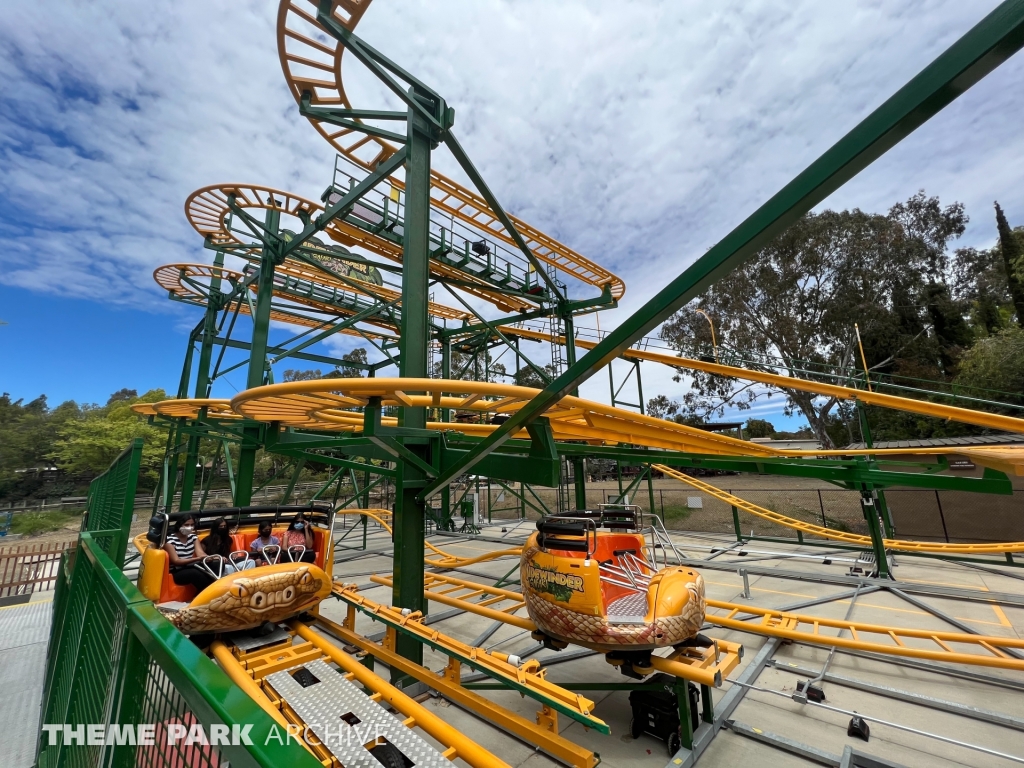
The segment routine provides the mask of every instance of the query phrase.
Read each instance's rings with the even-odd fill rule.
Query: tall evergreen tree
[[[1018,268],[1022,254],[1021,244],[1011,229],[1005,216],[999,204],[995,201],[995,207],[1000,246],[1010,291],[1015,309],[1017,324],[1024,329],[1024,288],[1018,275]]]

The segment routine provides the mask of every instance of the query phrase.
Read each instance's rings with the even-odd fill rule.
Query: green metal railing
[[[81,532],[77,548],[64,553],[56,583],[41,710],[41,724],[67,724],[72,730],[83,725],[83,741],[66,744],[64,732],[52,734],[41,727],[36,764],[38,768],[97,766],[115,768],[173,766],[203,768],[275,766],[280,765],[314,768],[320,764],[296,741],[289,742],[287,734],[212,661],[194,643],[174,628],[121,572],[131,513],[124,505],[133,495],[142,441],[135,441],[90,488],[89,530]],[[105,735],[110,725],[152,726],[153,744],[88,743],[88,726],[101,726]],[[227,726],[228,743],[215,746],[180,739],[168,744],[178,725],[190,730],[200,724],[206,737],[219,733],[213,726]],[[120,519],[121,528],[101,530],[93,526]],[[230,733],[246,733],[251,744],[240,738],[231,743]]]
[[[119,567],[123,567],[128,541],[128,534],[134,513],[135,495],[143,448],[143,438],[135,438],[130,446],[118,456],[107,470],[92,481],[89,488],[83,530],[88,532],[111,531],[120,533],[116,547],[106,550],[108,556]]]

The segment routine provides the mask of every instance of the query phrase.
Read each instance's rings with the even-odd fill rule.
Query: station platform
[[[52,593],[41,593],[28,603],[0,608],[0,692],[0,720],[4,725],[4,756],[1,762],[9,768],[29,768],[34,764],[37,736],[39,729],[39,712],[45,672],[45,663],[52,616]]]

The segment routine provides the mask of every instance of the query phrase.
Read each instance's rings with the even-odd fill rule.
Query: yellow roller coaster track
[[[292,292],[274,291],[275,298],[300,304],[292,309],[297,313],[307,306],[319,313],[340,317],[355,314],[355,310],[344,310],[334,304],[318,300],[309,295],[302,296],[303,289],[310,286],[359,294],[400,306],[400,291],[354,279],[349,284],[299,262],[290,261],[275,268],[275,279],[292,288]],[[246,276],[234,270],[201,264],[175,263],[161,266],[154,271],[154,280],[177,299],[204,305],[208,302],[207,281],[215,277],[228,281],[233,286],[243,283]],[[459,321],[472,319],[472,314],[430,301],[427,308],[431,316]],[[272,312],[273,319],[294,324],[321,326],[324,319]],[[397,326],[375,317],[366,321],[397,332]],[[244,314],[251,314],[248,302],[242,301],[240,311]],[[252,294],[256,296],[256,283],[248,286]],[[360,335],[356,330],[346,329],[347,334]]]
[[[238,419],[242,417],[230,409],[230,401],[218,399],[192,398],[183,398],[163,401],[155,403],[141,403],[131,406],[132,410],[140,415],[151,416],[157,415],[174,418],[186,418],[193,419],[197,418],[201,410],[205,408],[207,413],[207,417],[211,419]]]
[[[364,686],[369,692],[372,700],[391,707],[403,715],[402,724],[407,727],[421,729],[444,747],[443,756],[453,762],[459,759],[476,768],[508,768],[508,764],[447,723],[439,716],[367,668],[351,655],[338,648],[300,622],[294,621],[289,624],[289,635],[286,640],[251,651],[245,651],[220,639],[211,643],[210,652],[227,675],[281,726],[301,731],[308,727],[315,733],[323,734],[324,723],[306,723],[273,687],[267,678],[276,672],[319,661],[335,663],[346,679]],[[336,758],[319,739],[298,739],[324,766],[340,766]]]
[[[849,400],[860,400],[868,404],[969,424],[1024,434],[1024,419],[817,382],[642,350],[628,349],[622,355],[625,359],[653,361],[678,368],[694,369],[720,375]],[[1024,447],[1016,446],[983,445],[979,446],[953,446],[928,448],[870,449],[840,449],[804,451],[779,450],[779,456],[842,456],[865,455],[875,456],[898,455],[960,455],[972,458],[977,464],[1024,477]],[[541,341],[551,341],[550,336],[542,332],[505,325],[500,329],[503,333]],[[585,349],[592,349],[596,343],[577,339],[575,345]],[[564,337],[557,337],[554,341],[564,344]]]
[[[763,519],[811,535],[869,548],[873,545],[869,536],[834,530],[786,516],[761,507],[665,465],[653,464],[654,468],[671,477],[724,502]],[[1024,542],[989,543],[985,544],[937,543],[908,540],[883,539],[885,548],[903,551],[954,554],[988,554],[1024,552]]]
[[[511,615],[522,606],[522,594],[438,574],[425,574],[425,597],[531,631],[538,629],[530,619]],[[704,685],[720,687],[731,672],[737,667],[742,656],[742,646],[728,641],[718,641],[717,648],[674,650],[668,657],[651,657],[652,666],[642,668],[644,675],[657,670]],[[389,587],[393,587],[393,579],[388,575],[370,577],[373,582]],[[352,589],[337,586],[332,594],[346,600],[345,593],[352,594]],[[500,611],[493,610],[488,606],[503,601],[511,602],[508,607]],[[464,593],[457,597],[450,596],[458,592]],[[444,587],[445,591],[438,591],[436,587]]]
[[[836,397],[842,400],[858,400],[864,403],[969,424],[1024,434],[1024,419],[974,410],[796,378],[637,349],[627,349],[622,355],[624,359],[653,361],[677,368],[683,368],[772,385],[777,387]],[[550,335],[542,332],[510,326],[501,326],[502,333],[547,342],[551,341]],[[859,452],[846,450],[814,451],[813,455],[851,455]],[[593,349],[597,343],[576,339],[575,346],[585,349]],[[863,454],[879,454],[879,450],[862,450]],[[933,451],[939,453],[950,452],[946,448]],[[564,336],[554,340],[564,345]],[[907,454],[906,449],[893,452]],[[927,453],[918,449],[914,449],[914,453]],[[786,452],[796,455],[800,452]]]
[[[234,194],[237,206],[249,211],[276,210],[299,220],[299,213],[308,214],[314,218],[324,211],[322,206],[302,197],[277,189],[260,185],[227,183],[211,185],[198,189],[187,198],[185,206],[186,217],[197,232],[217,245],[246,246],[227,225],[231,210],[228,204],[228,196]],[[487,301],[504,311],[521,311],[534,308],[534,303],[493,290],[487,282],[475,279],[472,275],[432,259],[429,266],[436,276],[458,279],[460,290]],[[326,227],[325,234],[333,240],[347,246],[360,246],[375,254],[396,262],[402,262],[402,249],[400,245],[347,223],[341,219],[335,219]],[[299,263],[292,259],[287,265],[294,267]]]
[[[547,681],[536,660],[522,662],[510,655],[477,647],[447,636],[423,623],[424,616],[417,612],[410,613],[394,607],[374,602],[361,593],[355,585],[336,585],[332,594],[351,606],[396,629],[410,634],[425,643],[479,669],[495,679],[507,683],[509,687],[534,696],[586,726],[606,734],[610,731],[606,723],[592,714],[595,706],[593,701]]]
[[[380,397],[382,406],[417,406],[451,409],[485,415],[510,415],[538,394],[539,390],[499,383],[436,379],[389,378],[343,378],[267,385],[244,391],[231,400],[232,410],[255,420],[278,423],[282,426],[310,429],[361,432],[364,416],[359,410],[368,403],[370,397]],[[567,396],[545,413],[551,425],[555,439],[581,441],[597,444],[630,443],[710,455],[781,456],[780,452],[768,447],[616,408],[600,403]],[[485,436],[497,428],[491,424],[428,422],[428,428]],[[381,420],[385,424],[398,424],[392,420]],[[525,430],[517,436],[527,438]]]
[[[433,379],[380,378],[341,378],[266,385],[241,392],[229,402],[232,412],[257,420],[294,428],[359,433],[363,427],[362,407],[373,397],[380,397],[382,406],[417,406],[450,409],[487,416],[512,414],[539,393],[536,389],[498,383]],[[555,440],[586,442],[592,444],[633,444],[703,455],[801,457],[865,453],[877,456],[896,454],[953,454],[966,456],[983,465],[1024,475],[1024,447],[975,446],[954,446],[938,449],[897,449],[858,451],[785,451],[578,398],[567,396],[546,412]],[[431,429],[486,437],[496,428],[494,424],[432,421],[426,425]],[[198,407],[187,408],[183,401],[165,401],[140,412],[181,407],[181,414],[198,413]],[[383,417],[382,425],[397,426],[395,417]],[[528,438],[524,430],[515,437]]]
[[[301,103],[303,93],[310,93],[312,107],[352,108],[344,86],[342,62],[345,50],[333,37],[325,34],[316,19],[317,3],[313,0],[283,0],[279,7],[277,27],[279,57],[288,86],[297,102]],[[612,297],[618,301],[625,293],[625,283],[607,270],[514,216],[509,215],[513,224],[538,259],[585,283],[600,287],[608,286]],[[431,205],[446,216],[462,222],[515,249],[515,243],[482,197],[451,179],[431,170]],[[351,129],[337,126],[309,117],[313,126],[336,151],[353,163],[369,171],[398,150],[385,140]],[[373,0],[335,2],[334,18],[352,32]],[[392,177],[392,185],[404,190],[404,182]]]
[[[797,642],[945,662],[1024,671],[1024,660],[1009,655],[1006,651],[1024,649],[1024,639],[874,625],[844,620],[836,620],[711,599],[706,600],[708,608],[723,611],[725,615],[708,613],[705,621],[724,628],[759,635],[780,637]],[[427,574],[425,598],[525,629],[537,628],[530,619],[513,615],[524,603],[519,593],[440,574]],[[825,628],[846,630],[849,638],[821,633]],[[388,576],[373,576],[373,582],[391,586],[393,580]],[[742,620],[735,617],[745,614],[755,616],[754,620]],[[659,664],[654,656],[656,670],[665,671]],[[688,677],[677,669],[678,676]],[[458,595],[460,589],[468,594]]]

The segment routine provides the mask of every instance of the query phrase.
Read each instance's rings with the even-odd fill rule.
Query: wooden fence
[[[58,572],[62,552],[75,546],[75,541],[18,545],[0,548],[0,605],[27,602],[33,592],[53,589]]]

